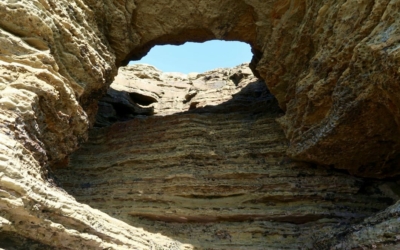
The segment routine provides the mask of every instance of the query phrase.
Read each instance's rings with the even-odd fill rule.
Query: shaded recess
[[[24,250],[22,249],[37,250],[52,250],[55,248],[44,244],[43,244],[39,241],[38,241],[24,237],[14,232],[1,232],[0,235],[0,248],[9,250],[14,249],[19,249]],[[69,248],[64,248],[60,247],[59,250],[66,250]]]
[[[132,101],[141,105],[147,106],[153,103],[158,102],[156,101],[158,100],[153,97],[145,95],[138,93],[130,93],[129,95]]]

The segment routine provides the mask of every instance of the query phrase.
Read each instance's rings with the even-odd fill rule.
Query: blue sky
[[[179,46],[167,45],[157,46],[153,47],[149,53],[139,61],[132,61],[128,64],[143,63],[152,65],[164,72],[178,72],[185,73],[196,72],[201,73],[208,70],[224,67],[233,67],[242,63],[251,61],[252,56],[250,47],[248,44],[241,42],[230,42],[214,40],[203,43],[196,43],[188,42]]]

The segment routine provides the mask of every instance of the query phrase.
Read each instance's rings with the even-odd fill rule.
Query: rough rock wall
[[[286,114],[280,121],[291,144],[288,153],[297,159],[311,161],[346,169],[354,174],[371,177],[383,177],[398,174],[399,168],[398,154],[399,150],[399,108],[398,89],[399,77],[397,67],[399,60],[398,45],[399,5],[399,1],[312,1],[296,1],[297,5],[284,0],[281,17],[270,39],[265,46],[264,55],[258,65],[261,76],[266,80],[271,91],[275,94]],[[341,152],[340,157],[335,156],[335,152]]]
[[[106,127],[93,129],[87,142],[71,156],[67,166],[55,169],[55,181],[80,202],[87,204],[131,225],[162,234],[201,249],[327,249],[341,243],[340,238],[365,218],[383,210],[399,198],[396,192],[398,185],[394,182],[378,182],[354,177],[329,169],[290,160],[285,155],[288,143],[276,119],[283,115],[276,101],[266,87],[265,83],[246,73],[246,67],[242,65],[233,69],[220,69],[204,73],[190,81],[184,75],[168,77],[149,66],[124,67],[121,71],[117,81],[112,84],[112,89],[126,87],[126,94],[141,93],[143,97],[152,97],[157,93],[162,93],[153,105],[155,113],[139,113],[134,109],[129,109],[131,116],[125,116],[123,122],[109,119],[115,123]],[[385,231],[385,241],[380,243],[382,247],[392,246],[397,241],[394,232],[397,228],[395,220],[386,223],[394,229]],[[118,103],[131,107],[120,95],[111,95],[100,101],[112,104]],[[364,242],[359,235],[353,236],[359,243],[352,245],[347,241],[343,242],[342,248],[364,245],[369,247],[375,243]],[[198,94],[188,101],[185,97],[196,85],[196,81],[204,80]],[[98,116],[101,122],[113,112],[108,109],[100,109]],[[237,82],[233,81],[240,73],[244,74]],[[191,103],[203,104],[190,109]],[[176,114],[167,115],[172,109]],[[376,230],[376,237],[382,233]],[[118,105],[114,109],[123,109]]]
[[[121,1],[113,4],[108,1],[104,3],[87,2],[95,12],[97,21],[107,35],[111,46],[116,53],[116,64],[126,63],[130,59],[141,58],[154,44],[180,44],[186,41],[205,41],[211,39],[238,40],[248,42],[252,47],[254,55],[252,66],[256,74],[264,79],[286,113],[280,122],[291,143],[287,153],[293,158],[341,168],[361,176],[374,177],[385,177],[397,174],[400,135],[398,125],[398,74],[396,66],[398,62],[397,43],[399,3],[395,0],[369,1],[344,0],[340,1],[308,1],[302,0],[268,1],[246,0],[201,1],[137,0],[133,6],[132,1]],[[342,157],[332,156],[339,151]]]
[[[48,165],[65,165],[64,158],[84,140],[90,123],[94,122],[98,99],[103,95],[117,72],[117,68],[131,58],[136,58],[146,53],[153,45],[168,43],[178,44],[187,41],[204,41],[210,39],[240,40],[252,44],[254,56],[252,65],[257,74],[264,79],[286,113],[280,121],[290,142],[289,155],[297,159],[343,168],[361,176],[378,177],[392,176],[398,173],[398,70],[398,0],[296,1],[225,0],[221,1],[123,0],[115,1],[71,0],[2,0],[0,4],[0,112],[1,138],[0,142],[1,192],[0,201],[2,230],[10,235],[19,235],[50,246],[78,249],[108,247],[151,247],[153,236],[144,232],[142,237],[134,238],[142,233],[78,202],[50,183],[46,176]],[[392,220],[396,206],[371,219],[377,228]],[[378,241],[385,232],[377,229],[381,236],[371,235],[371,241]],[[173,240],[161,237],[160,242],[175,244]],[[360,225],[361,230],[369,230],[368,224]],[[357,237],[357,229],[350,237]]]
[[[120,67],[118,75],[104,97],[98,102],[99,110],[96,118],[95,127],[109,126],[117,121],[125,121],[141,115],[169,115],[196,109],[210,105],[214,106],[230,100],[234,96],[245,86],[251,81],[259,81],[254,76],[246,63],[233,68],[217,69],[202,73],[193,73],[187,74],[168,72],[163,72],[150,65],[138,65]],[[236,102],[236,106],[232,106],[230,111],[241,109],[240,102]],[[254,89],[253,96],[262,95],[260,91]],[[223,112],[229,112],[228,108],[224,108]],[[272,100],[274,97],[270,94],[268,97]]]
[[[96,100],[84,98],[90,94],[91,98],[101,95],[116,73],[115,56],[104,34],[99,30],[93,12],[81,1],[7,1],[0,1],[0,143],[0,224],[2,239],[20,249],[27,249],[33,241],[54,248],[65,249],[144,248],[166,244],[173,245],[175,241],[161,236],[150,236],[145,231],[131,227],[81,203],[53,184],[46,174],[48,165],[63,159],[78,146],[79,142],[86,139],[90,116],[95,114]]]

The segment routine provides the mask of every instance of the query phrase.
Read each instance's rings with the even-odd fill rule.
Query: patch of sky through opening
[[[186,74],[193,72],[201,73],[218,68],[223,68],[234,67],[243,63],[249,63],[252,57],[251,48],[248,44],[241,42],[232,42],[216,40],[212,40],[204,43],[198,43],[188,42],[180,46],[170,45],[154,46],[147,55],[138,61],[131,61],[129,65],[141,63],[149,64],[164,72],[178,72]]]

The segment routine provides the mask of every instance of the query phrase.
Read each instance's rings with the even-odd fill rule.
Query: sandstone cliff
[[[263,243],[284,242],[284,232],[301,232],[302,237],[294,236],[287,241],[287,248],[292,248],[299,237],[302,243],[312,236],[315,248],[332,247],[342,249],[366,246],[386,249],[395,248],[399,237],[398,211],[396,179],[376,181],[361,178],[395,178],[399,172],[399,146],[398,33],[400,1],[396,0],[283,1],[235,0],[207,1],[135,0],[104,1],[90,0],[2,0],[0,5],[0,241],[4,248],[24,248],[28,245],[40,249],[50,248],[69,249],[154,249],[161,248],[180,249],[194,245],[212,247],[217,237],[234,243],[215,243],[216,247],[233,248],[235,244],[256,247]],[[103,97],[121,65],[144,55],[156,44],[179,44],[189,41],[205,41],[212,39],[237,40],[250,43],[254,56],[251,65],[254,73],[264,81],[284,112],[281,116],[276,105],[268,104],[263,112],[251,116],[254,107],[231,114],[218,113],[214,116],[197,113],[184,114],[175,123],[163,125],[159,117],[143,120],[142,128],[137,124],[140,120],[127,121],[126,125],[139,127],[138,133],[129,128],[116,135],[133,139],[144,134],[143,129],[171,129],[171,139],[191,141],[195,130],[188,129],[176,133],[174,125],[192,127],[191,123],[208,132],[216,129],[222,138],[227,131],[218,131],[217,127],[244,126],[242,132],[232,129],[232,137],[219,147],[212,146],[213,139],[200,134],[199,141],[205,141],[194,156],[210,155],[210,166],[221,163],[220,174],[204,167],[188,185],[189,177],[183,177],[181,187],[173,179],[163,204],[176,203],[178,217],[188,218],[190,223],[199,223],[203,215],[216,219],[210,232],[190,243],[201,231],[188,238],[172,233],[170,225],[152,221],[167,219],[169,223],[176,223],[177,217],[146,208],[139,203],[133,212],[121,204],[121,215],[115,214],[76,187],[77,183],[90,175],[83,174],[75,181],[72,176],[81,151],[68,158],[87,138],[89,127],[95,125],[98,100]],[[279,197],[272,199],[268,186],[276,178],[289,179],[287,172],[296,173],[291,167],[311,171],[317,176],[337,177],[337,185],[317,192],[316,198],[294,199],[297,193],[309,192],[305,184],[296,187],[281,185]],[[118,150],[125,142],[122,138],[120,143],[103,139],[109,128],[91,131],[91,141],[81,148],[101,152],[106,146],[111,160],[123,150],[136,152],[132,144]],[[241,231],[246,223],[270,220],[275,231],[266,238],[252,241],[246,235],[241,242],[235,232]],[[258,152],[254,157],[256,162],[267,155],[268,149],[275,150],[276,159],[291,157],[271,174],[278,161],[259,165],[272,167],[258,171],[251,152]],[[188,196],[180,194],[181,199],[191,199],[204,209],[200,217],[190,218],[191,209],[175,199],[186,187]],[[212,206],[200,202],[208,187],[216,187]],[[153,111],[148,110],[145,103],[130,108],[148,112],[165,112],[165,106],[153,105]],[[288,211],[278,205],[276,214],[267,204],[287,202],[294,211]],[[315,188],[336,182],[311,176],[309,182],[316,181]],[[186,109],[194,97],[189,87],[187,103],[180,103],[171,110]],[[314,201],[315,218],[301,209],[303,199],[305,206]],[[327,207],[319,197],[325,193],[338,196]],[[54,181],[51,171],[65,171],[65,181]],[[261,205],[244,206],[243,214],[238,212],[240,204],[261,199]],[[164,145],[155,144],[153,149],[143,140],[143,151],[155,152]],[[165,183],[145,192],[147,198],[165,187]],[[232,153],[232,162],[217,157],[225,150]],[[183,153],[179,159],[192,166],[195,161]],[[202,230],[200,225],[183,222],[180,226]],[[244,179],[232,173],[244,174],[249,181],[235,185],[237,179]],[[224,210],[216,214],[211,213],[225,207],[235,201],[232,211]],[[303,227],[295,223],[297,217],[306,217]],[[222,196],[230,201],[224,205],[214,198]],[[149,169],[137,178],[148,178],[153,170]],[[92,181],[105,181],[94,171]],[[169,176],[153,175],[155,182],[163,180]],[[197,185],[204,187],[202,192],[189,191]],[[248,126],[257,131],[257,136],[246,134],[249,130]],[[231,223],[220,233],[219,223]],[[101,184],[93,191],[106,194]],[[277,147],[269,132],[274,135],[282,147]],[[295,179],[303,183],[307,178],[301,174]],[[221,181],[213,186],[207,176]],[[328,221],[339,223],[339,228],[333,229]],[[235,137],[246,143],[242,150]],[[97,124],[108,125],[109,120],[102,119]],[[171,167],[171,175],[183,174]],[[344,169],[343,173],[334,172],[331,168]],[[367,196],[372,205],[363,205]],[[121,93],[120,100],[132,95]],[[214,111],[226,108],[222,103]],[[95,150],[96,139],[102,143]],[[145,161],[137,167],[147,168]],[[267,189],[254,189],[257,184]],[[117,96],[109,89],[109,97]],[[142,98],[144,93],[136,93],[136,97]],[[137,229],[136,223],[147,230]],[[229,103],[229,107],[242,105]],[[159,205],[158,198],[151,201]],[[126,199],[136,199],[133,194]]]
[[[55,181],[81,203],[87,204],[133,226],[143,228],[151,232],[159,233],[201,249],[328,249],[336,244],[342,234],[368,217],[392,204],[398,199],[396,183],[365,180],[321,167],[293,161],[286,157],[288,143],[276,119],[284,115],[263,81],[252,76],[245,65],[230,69],[220,69],[193,76],[189,80],[187,75],[165,74],[149,66],[138,65],[121,69],[107,96],[101,100],[102,106],[98,115],[98,125],[110,125],[92,130],[88,142],[72,155],[67,166],[55,170]],[[154,102],[146,106],[152,113],[140,112],[146,107],[134,102],[154,98]],[[187,95],[194,92],[198,93],[188,100]],[[124,96],[114,93],[125,89]]]

